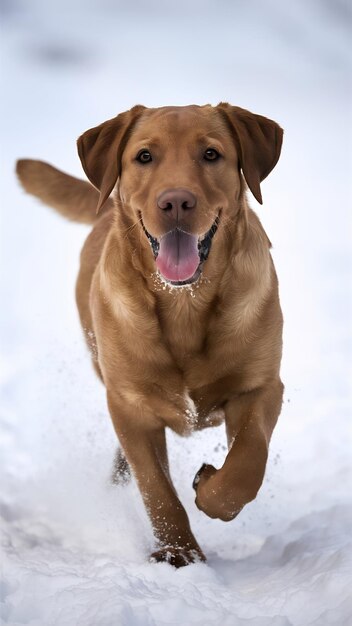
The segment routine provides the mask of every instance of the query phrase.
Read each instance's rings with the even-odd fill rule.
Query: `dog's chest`
[[[176,370],[182,374],[185,387],[198,404],[203,405],[201,398],[205,398],[204,413],[213,404],[217,404],[216,400],[225,397],[228,387],[235,393],[248,388],[248,355],[250,347],[249,334],[243,332],[244,324],[239,308],[233,300],[226,301],[215,298],[205,306],[200,293],[193,298],[186,294],[179,294],[169,306],[160,308],[158,315],[164,345],[170,356]]]
[[[222,377],[229,364],[240,361],[240,350],[236,353],[236,336],[230,331],[226,331],[226,314],[219,308],[217,299],[213,299],[210,307],[208,301],[206,306],[199,293],[193,299],[188,292],[178,295],[170,305],[161,309],[158,313],[160,328],[164,345],[170,356],[175,367],[183,376],[185,387],[191,391],[211,385]],[[222,340],[223,335],[227,337],[227,341]]]
[[[180,329],[174,329],[165,336],[165,344],[176,367],[186,374],[187,371],[195,368],[195,361],[201,357],[206,339],[205,333],[201,332],[195,332],[190,325],[182,330]]]
[[[194,361],[200,357],[204,352],[210,337],[211,331],[209,327],[213,313],[209,307],[205,307],[200,294],[196,296],[191,292],[185,291],[185,293],[176,293],[173,300],[163,305],[158,308],[158,317],[163,340],[177,367],[186,372],[190,368],[194,367]]]

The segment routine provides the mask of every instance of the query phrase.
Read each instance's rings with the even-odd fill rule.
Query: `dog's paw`
[[[205,463],[204,462],[196,474],[193,481],[192,485],[193,489],[197,492],[197,489],[199,484],[202,478],[202,481],[207,479],[211,477],[211,476],[217,472],[216,468],[211,465],[209,465]]]
[[[151,563],[166,562],[177,568],[183,567],[193,563],[204,562],[207,560],[199,547],[195,549],[167,546],[169,547],[164,547],[151,554],[150,561]]]
[[[238,514],[243,506],[236,503],[236,499],[230,489],[228,484],[222,479],[221,470],[217,470],[213,465],[203,464],[197,473],[193,481],[193,487],[196,493],[195,504],[200,510],[213,519],[219,519],[223,521],[232,521]]]

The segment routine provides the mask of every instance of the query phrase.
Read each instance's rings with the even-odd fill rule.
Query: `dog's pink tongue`
[[[160,272],[165,279],[174,282],[184,281],[192,277],[195,273],[198,267],[200,260],[198,252],[198,237],[176,229],[161,237],[156,264]]]

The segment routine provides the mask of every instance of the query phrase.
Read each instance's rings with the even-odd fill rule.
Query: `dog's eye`
[[[152,157],[149,151],[147,150],[141,150],[137,155],[136,160],[141,163],[143,164],[148,163],[152,161]]]
[[[214,148],[210,148],[206,150],[204,154],[204,159],[208,161],[213,161],[217,160],[220,156],[220,154]]]

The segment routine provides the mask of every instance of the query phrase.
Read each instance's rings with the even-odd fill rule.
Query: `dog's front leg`
[[[192,533],[186,512],[177,495],[169,473],[165,434],[165,429],[161,423],[156,420],[151,420],[149,416],[145,418],[132,407],[127,408],[125,403],[112,394],[108,394],[108,403],[114,426],[129,464],[137,481],[145,505],[152,523],[155,536],[158,542],[158,548],[151,556],[152,561],[167,561],[176,567],[180,567],[196,561],[205,560],[204,555],[194,537]]]
[[[211,517],[228,521],[234,518],[246,504],[255,498],[263,480],[268,454],[269,441],[281,409],[283,390],[283,386],[280,380],[276,380],[262,388],[236,396],[229,401],[225,407],[226,428],[229,446],[229,451],[223,466],[218,471],[211,465],[203,465],[195,477],[194,484],[197,507]]]

